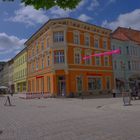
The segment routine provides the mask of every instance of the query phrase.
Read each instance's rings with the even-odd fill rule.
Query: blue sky
[[[78,5],[76,9],[72,10],[67,10],[65,11],[57,7],[54,7],[47,11],[40,10],[36,10],[31,6],[26,6],[25,8],[24,4],[20,4],[20,0],[14,0],[14,2],[2,2],[2,0],[0,0],[0,61],[6,61],[10,59],[16,55],[24,46],[23,45],[26,40],[39,28],[47,21],[51,18],[67,17],[71,17],[91,23],[109,28],[113,30],[117,28],[118,26],[129,27],[140,30],[140,0],[82,0],[80,4]]]

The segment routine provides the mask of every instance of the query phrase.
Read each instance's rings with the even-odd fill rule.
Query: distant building
[[[3,80],[4,80],[3,78],[4,74],[3,76],[4,72],[3,69],[5,64],[7,63],[5,62],[0,62],[0,86],[4,85],[3,84]]]
[[[46,23],[34,34],[29,38],[25,44],[27,47],[27,52],[28,58],[27,56],[28,73],[27,77],[28,85],[28,92],[37,93],[43,93],[41,92],[49,93],[52,95],[69,96],[72,91],[76,95],[83,93],[86,94],[95,94],[100,92],[98,91],[111,90],[114,86],[114,81],[112,63],[112,56],[93,57],[84,61],[83,58],[84,56],[88,56],[92,54],[104,52],[111,50],[111,45],[110,36],[111,30],[94,25],[74,19],[70,18],[64,18],[60,19],[54,19],[50,20]]]
[[[9,86],[9,66],[8,62],[6,62],[3,68],[2,73],[2,86],[10,87]]]
[[[14,62],[14,66],[13,71],[14,75],[13,73],[14,77],[14,83],[15,93],[25,93],[27,89],[26,88],[27,84],[26,86],[27,71],[27,52],[25,47],[21,52],[20,52],[13,58]]]
[[[137,79],[140,79],[140,31],[139,31],[129,28],[118,27],[112,34],[111,37],[111,42],[112,50],[116,49],[120,49],[121,50],[121,54],[119,55],[113,55],[113,66],[115,79],[116,83],[116,87],[119,88],[124,87],[125,82],[128,89],[128,85],[131,85],[131,83],[136,82],[140,87],[140,81]],[[135,82],[131,80],[135,78]]]
[[[9,64],[9,88],[10,92],[14,92],[13,93],[15,92],[14,84],[14,80],[13,77],[14,79],[13,73],[14,75],[14,60],[12,59],[8,62]]]

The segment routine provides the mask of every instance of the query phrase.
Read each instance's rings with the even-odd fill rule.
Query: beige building
[[[14,74],[14,78],[15,92],[18,93],[22,93],[26,92],[26,86],[28,85],[26,85],[27,69],[27,62],[26,58],[27,60],[27,54],[26,49],[25,47],[22,51],[17,54],[14,58],[14,71],[13,69]]]

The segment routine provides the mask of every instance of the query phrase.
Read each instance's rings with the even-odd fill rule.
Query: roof
[[[140,31],[139,30],[135,30],[130,28],[118,27],[111,35],[112,38],[115,39],[121,40],[124,41],[133,41],[139,44],[140,44]]]
[[[24,44],[27,45],[27,44],[34,36],[38,34],[39,30],[40,32],[45,26],[46,28],[46,25],[50,23],[52,21],[66,20],[74,20],[85,24],[93,26],[98,27],[102,29],[106,30],[110,32],[113,30],[106,28],[92,24],[87,22],[81,21],[80,20],[68,17],[64,18],[58,18],[50,19],[45,23],[32,35],[31,36]]]

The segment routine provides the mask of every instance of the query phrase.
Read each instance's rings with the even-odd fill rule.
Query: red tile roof
[[[124,41],[129,41],[127,40],[133,41],[140,44],[140,31],[136,30],[130,28],[118,27],[111,35],[112,38]]]

